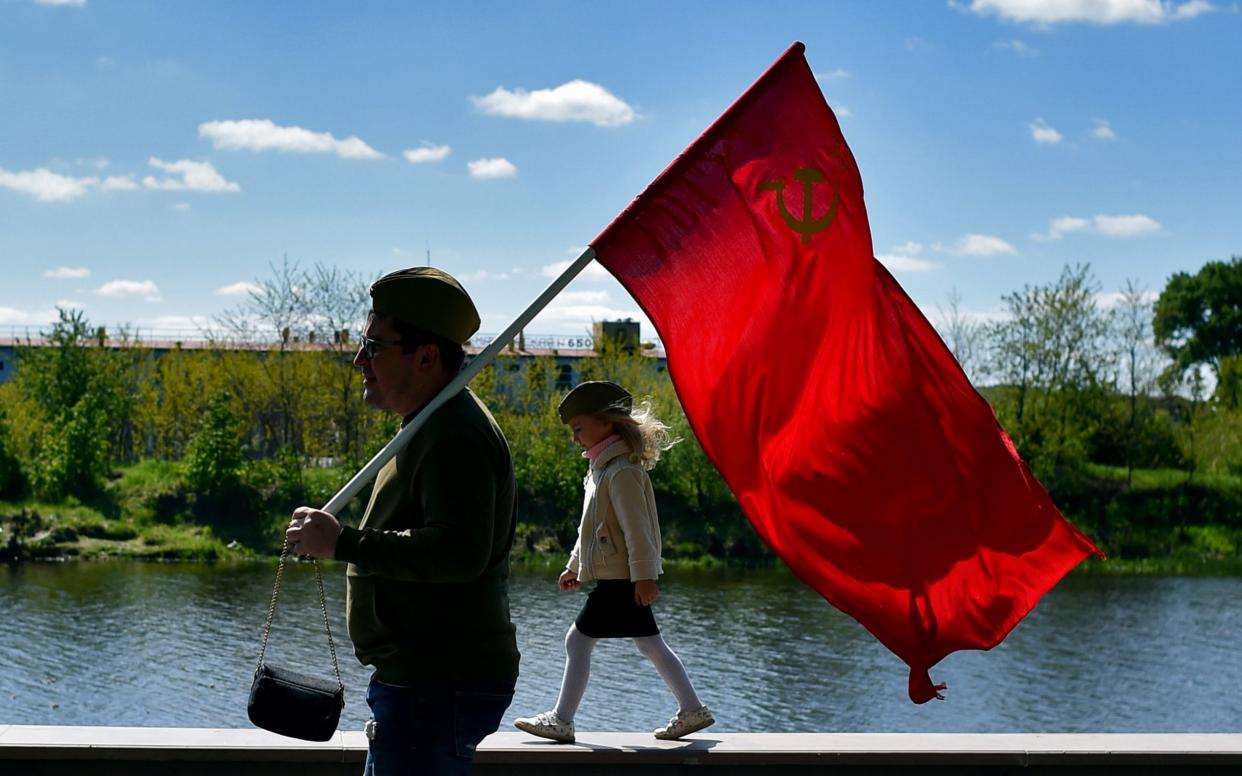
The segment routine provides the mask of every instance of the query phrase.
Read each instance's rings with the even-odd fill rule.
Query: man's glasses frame
[[[382,351],[384,347],[403,344],[401,340],[386,340],[370,337],[363,335],[360,340],[360,348],[368,360],[373,360],[378,352]]]

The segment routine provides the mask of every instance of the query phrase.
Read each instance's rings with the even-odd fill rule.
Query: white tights
[[[565,638],[566,664],[561,688],[555,711],[561,719],[569,722],[573,720],[586,688],[589,679],[591,654],[599,639],[585,636],[572,624]],[[679,706],[679,711],[695,710],[702,706],[682,662],[664,641],[660,634],[654,636],[634,638],[634,643],[639,652],[651,662],[674,696]]]

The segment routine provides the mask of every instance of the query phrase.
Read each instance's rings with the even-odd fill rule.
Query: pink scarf
[[[593,462],[607,447],[616,442],[622,440],[619,434],[613,434],[602,440],[582,453],[582,457],[586,458]]]

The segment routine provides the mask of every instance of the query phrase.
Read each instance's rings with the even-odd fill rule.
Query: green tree
[[[198,493],[220,492],[238,483],[245,461],[244,450],[238,435],[237,426],[230,408],[230,396],[226,393],[221,393],[212,398],[203,417],[200,431],[189,443],[184,461],[187,482]]]
[[[108,457],[109,443],[107,434],[108,416],[102,401],[94,394],[87,394],[79,399],[73,406],[58,414],[47,440],[41,450],[32,477],[36,493],[46,500],[60,500],[69,495],[84,497],[92,495],[99,491],[110,468]]]
[[[1221,380],[1227,376],[1223,363],[1225,359],[1242,355],[1242,257],[1235,256],[1229,262],[1215,261],[1209,262],[1193,275],[1183,272],[1174,274],[1157,300],[1153,325],[1156,340],[1169,354],[1178,370],[1185,371],[1201,364],[1209,366],[1214,370],[1219,384],[1236,393],[1236,380]]]
[[[101,487],[110,465],[110,452],[118,443],[117,431],[130,422],[133,404],[125,383],[126,370],[123,357],[106,339],[101,330],[91,328],[80,310],[62,310],[51,331],[43,334],[44,346],[35,347],[29,342],[18,350],[19,370],[14,382],[21,394],[35,406],[46,421],[45,432],[33,445],[32,457],[37,464],[29,476],[35,489],[42,498],[59,499],[69,495],[87,496]]]
[[[1058,281],[1044,286],[1029,286],[1003,297],[1009,316],[990,328],[991,352],[989,370],[1002,384],[1002,390],[996,392],[998,414],[1020,449],[1041,476],[1056,476],[1077,471],[1090,455],[1090,443],[1112,388],[1108,381],[1112,356],[1106,344],[1111,320],[1096,304],[1098,286],[1087,265],[1064,268]]]
[[[25,491],[25,478],[7,420],[5,408],[0,405],[0,498],[9,499],[19,498]]]

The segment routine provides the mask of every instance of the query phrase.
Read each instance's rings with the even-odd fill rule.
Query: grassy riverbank
[[[57,503],[36,500],[0,501],[0,559],[14,560],[123,558],[206,561],[265,558],[279,552],[283,526],[294,505],[324,503],[349,473],[337,469],[257,470],[244,482],[222,493],[191,493],[176,463],[148,461],[118,470],[95,498]],[[1176,470],[1135,470],[1129,478],[1123,468],[1092,466],[1071,482],[1054,487],[1052,495],[1068,516],[1102,546],[1110,559],[1086,561],[1077,573],[1155,575],[1242,575],[1242,476],[1188,477]],[[718,531],[712,516],[691,513],[682,503],[661,503],[668,566],[688,569],[779,565],[755,540],[738,553],[739,542],[711,544]],[[531,568],[559,569],[573,540],[574,516],[533,514],[539,502],[525,494],[514,552],[514,564]],[[721,517],[735,535],[737,514]],[[356,522],[360,499],[343,516]]]

